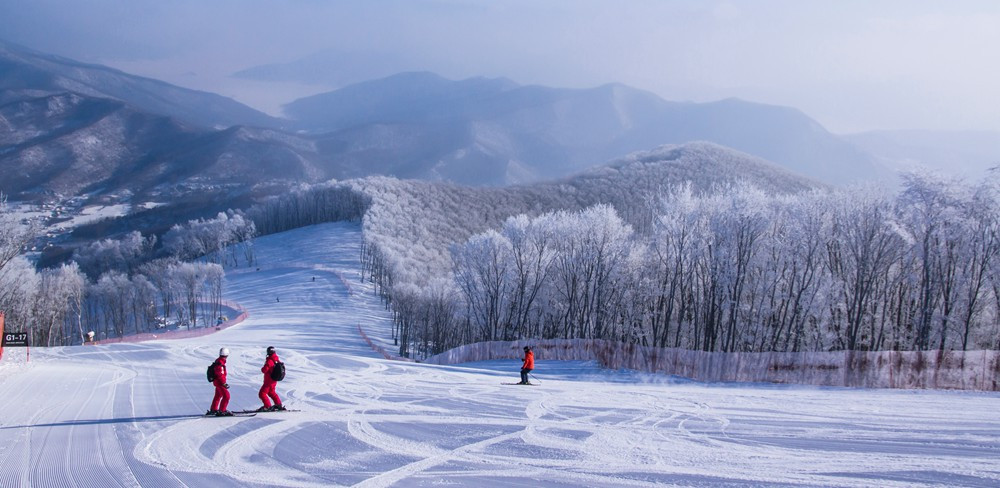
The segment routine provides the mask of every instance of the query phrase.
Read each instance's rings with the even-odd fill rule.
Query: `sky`
[[[354,74],[426,69],[453,79],[481,76],[509,78],[519,83],[583,89],[617,81],[675,101],[709,101],[732,97],[798,108],[835,133],[883,129],[1000,130],[1000,64],[995,53],[1000,43],[1000,3],[992,0],[926,1],[921,0],[837,1],[758,0],[754,1],[634,0],[623,2],[588,0],[512,0],[500,1],[417,0],[351,1],[299,0],[174,0],[169,2],[145,0],[0,0],[0,38],[40,50],[225,95],[274,114],[290,100],[339,87],[346,79],[320,83],[268,83],[231,77],[237,71],[271,63],[289,63],[335,51],[348,60],[341,71]]]

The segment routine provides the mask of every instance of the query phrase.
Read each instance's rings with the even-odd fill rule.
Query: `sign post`
[[[27,348],[27,353],[28,355],[26,361],[30,359],[30,347],[29,349],[30,335],[28,332],[8,332],[4,330],[4,313],[0,310],[0,357],[2,357],[2,352],[4,348],[17,347],[22,347]]]
[[[25,332],[4,332],[2,335],[2,347],[6,348],[13,347],[23,347],[27,348],[26,354],[27,352],[26,362],[30,360],[29,333]]]
[[[26,332],[7,332],[3,334],[3,347],[29,347],[29,334]]]

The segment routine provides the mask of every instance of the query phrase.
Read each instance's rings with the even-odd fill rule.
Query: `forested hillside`
[[[770,194],[788,194],[824,188],[819,184],[789,173],[768,162],[714,144],[700,143],[679,146],[667,146],[651,151],[637,153],[600,168],[558,182],[502,188],[475,188],[449,184],[375,177],[317,186],[306,191],[278,199],[249,212],[262,232],[270,233],[330,219],[362,217],[366,244],[363,259],[367,271],[395,309],[402,353],[409,354],[417,320],[438,338],[420,337],[422,353],[439,351],[469,340],[484,340],[482,335],[469,329],[458,331],[450,329],[459,319],[457,311],[465,301],[459,295],[455,254],[471,236],[500,228],[513,216],[520,222],[551,212],[562,211],[564,216],[598,205],[621,218],[644,236],[654,231],[660,198],[678,185],[686,185],[695,194],[714,194],[722,189],[750,185]],[[589,232],[587,225],[602,225],[594,222],[581,224],[580,232]]]
[[[996,182],[968,183],[929,174],[910,174],[898,194],[876,186],[830,191],[718,146],[698,144],[660,148],[559,183],[497,189],[487,189],[379,178],[351,181],[285,198],[283,215],[312,215],[317,197],[329,198],[331,191],[355,195],[347,215],[364,216],[366,270],[392,304],[401,355],[424,357],[468,342],[533,338],[582,338],[709,351],[958,350],[999,348],[997,322],[1000,301],[1000,218]]]
[[[182,322],[195,321],[199,311],[177,309],[195,298],[184,298],[185,275],[178,260],[207,255],[214,264],[253,262],[252,246],[233,247],[259,232],[266,234],[322,222],[362,219],[365,243],[361,257],[365,278],[374,281],[394,312],[394,335],[402,355],[420,358],[471,342],[541,338],[603,339],[652,346],[727,352],[853,350],[959,350],[1000,348],[997,321],[1000,304],[1000,216],[996,181],[969,183],[928,174],[910,174],[898,194],[874,186],[834,190],[786,172],[771,164],[719,146],[700,142],[639,153],[561,182],[503,188],[481,188],[379,177],[306,186],[248,210],[177,226],[164,236],[163,261],[140,266],[141,256],[153,257],[151,241],[138,235],[119,244],[107,240],[79,251],[75,257],[84,270],[108,270],[86,289],[87,307],[63,306],[115,325],[116,307],[158,300]],[[58,337],[71,337],[72,316],[63,312],[50,328]],[[218,284],[211,279],[190,285],[218,303]],[[150,327],[149,314],[124,322],[131,331]],[[67,280],[81,272],[64,268],[61,272]]]
[[[442,183],[376,178],[358,180],[349,182],[373,200],[365,220],[365,240],[375,244],[380,255],[392,263],[386,267],[392,271],[396,281],[421,286],[440,275],[438,270],[451,268],[450,245],[462,242],[473,234],[501,227],[508,217],[524,214],[534,216],[557,210],[578,211],[600,203],[613,206],[629,224],[641,230],[648,230],[654,218],[650,208],[664,191],[677,184],[689,182],[695,192],[702,193],[746,181],[771,193],[797,192],[819,187],[819,183],[794,175],[768,162],[708,142],[680,146],[666,146],[653,151],[641,152],[565,180],[549,183],[498,188],[478,188]]]

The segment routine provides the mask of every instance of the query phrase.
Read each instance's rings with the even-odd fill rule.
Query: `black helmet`
[[[531,348],[527,346],[523,346],[525,347],[523,348],[525,352],[529,351],[530,349]]]
[[[273,346],[269,346],[266,351],[267,356],[268,355],[271,355],[275,353],[275,347]]]

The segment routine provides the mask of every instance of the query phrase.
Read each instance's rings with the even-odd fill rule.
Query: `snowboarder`
[[[206,415],[225,416],[232,416],[233,414],[228,409],[228,404],[230,399],[229,386],[227,382],[227,374],[226,363],[229,353],[228,348],[222,347],[219,352],[219,356],[213,364],[213,384],[215,387],[215,394],[210,408]]]
[[[264,366],[260,369],[264,377],[263,384],[259,391],[259,397],[263,403],[262,407],[258,408],[258,411],[282,411],[287,409],[283,406],[280,398],[276,392],[277,381],[273,379],[271,374],[276,364],[281,361],[274,347],[271,346],[266,349],[266,356]],[[275,401],[273,406],[271,400]]]
[[[530,384],[528,380],[528,375],[534,368],[534,356],[532,351],[530,347],[526,346],[523,348],[524,352],[524,357],[522,366],[520,374],[521,376],[521,382],[518,384],[524,384],[522,385]]]

